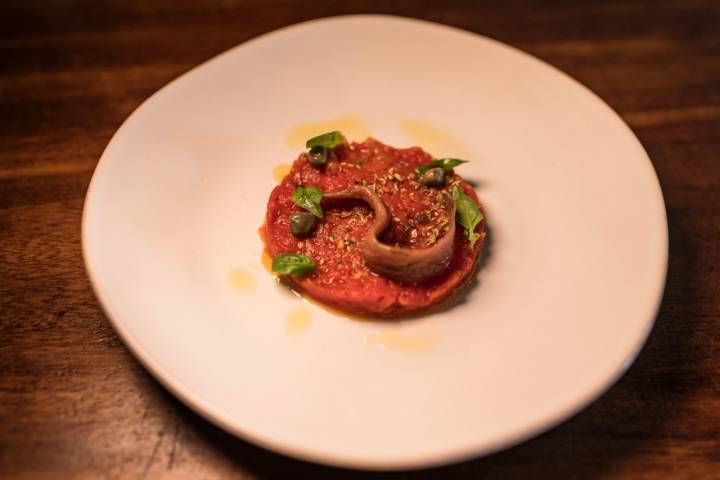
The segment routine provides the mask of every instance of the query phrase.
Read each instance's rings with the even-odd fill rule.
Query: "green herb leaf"
[[[445,171],[448,171],[459,165],[463,163],[467,163],[468,161],[459,159],[451,158],[442,158],[440,159],[435,159],[427,163],[419,165],[416,169],[416,174],[418,177],[425,173],[428,170],[434,168],[441,168]]]
[[[465,229],[465,235],[470,243],[470,249],[473,249],[476,241],[480,238],[480,234],[475,232],[475,228],[485,217],[470,197],[463,193],[461,189],[456,185],[453,190],[452,194],[456,207],[456,219]]]
[[[319,218],[323,218],[323,212],[320,203],[324,193],[315,186],[305,187],[298,185],[295,189],[291,197],[293,202],[300,207],[308,211]]]
[[[272,262],[272,271],[281,275],[291,275],[296,276],[305,274],[313,270],[316,266],[312,259],[302,254],[284,253],[275,257]]]
[[[343,134],[339,131],[334,131],[325,133],[307,140],[306,144],[306,148],[310,148],[318,146],[323,147],[330,149],[334,148],[342,144],[344,139]]]

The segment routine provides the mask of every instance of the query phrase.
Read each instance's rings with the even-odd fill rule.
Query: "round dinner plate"
[[[98,163],[86,198],[83,226],[84,255],[93,288],[120,337],[153,375],[185,403],[221,427],[249,441],[292,456],[327,464],[374,469],[414,468],[456,461],[510,446],[550,428],[588,404],[612,385],[636,357],[650,330],[661,299],[667,263],[667,226],[662,194],[650,160],[631,131],[605,103],[571,78],[527,54],[482,36],[423,21],[383,16],[348,16],[311,21],[278,30],[238,46],[181,76],[143,103],[118,130]],[[276,177],[299,155],[306,137],[336,128],[358,142],[369,135],[397,147],[421,146],[437,157],[459,157],[470,161],[457,169],[474,184],[486,210],[489,234],[476,282],[456,305],[437,313],[405,320],[360,321],[326,309],[288,292],[267,270],[258,233]]]

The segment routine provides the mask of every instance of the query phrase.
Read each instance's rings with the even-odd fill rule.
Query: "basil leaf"
[[[324,193],[315,186],[305,187],[298,185],[294,191],[291,198],[294,203],[300,207],[308,211],[319,218],[323,218],[323,212],[320,203]]]
[[[334,148],[342,144],[344,139],[343,134],[339,131],[334,131],[322,134],[307,140],[306,144],[306,148],[310,148],[318,146],[323,147],[330,149]]]
[[[442,158],[440,159],[435,159],[427,163],[419,165],[416,169],[416,173],[418,177],[425,173],[428,170],[432,168],[441,168],[445,171],[450,170],[459,165],[463,163],[467,163],[468,161],[459,159],[451,158]]]
[[[284,253],[275,257],[272,262],[272,271],[281,275],[294,275],[292,276],[302,275],[313,270],[316,266],[312,259],[302,254]]]
[[[473,249],[476,241],[480,238],[480,234],[475,232],[475,228],[485,217],[470,197],[463,193],[461,189],[456,185],[453,190],[452,194],[456,207],[456,219],[465,229],[465,235],[470,243],[470,249]]]

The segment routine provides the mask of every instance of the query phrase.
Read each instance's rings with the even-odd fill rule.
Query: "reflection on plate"
[[[652,325],[662,291],[667,257],[667,230],[662,196],[651,163],[633,134],[603,102],[573,80],[536,59],[484,37],[422,21],[380,16],[352,16],[319,20],[286,28],[239,46],[174,81],[142,105],[117,132],[98,165],[88,193],[83,226],[84,254],[92,283],[115,328],[132,351],[164,385],[203,416],[243,438],[290,455],[324,463],[367,468],[425,467],[491,452],[535,435],[573,414],[607,389],[634,359]],[[368,134],[397,147],[419,144],[436,156],[469,158],[462,175],[474,183],[489,215],[491,236],[476,286],[453,308],[419,318],[395,322],[357,321],[306,301],[279,285],[268,271],[257,230],[262,222],[268,194],[310,135],[337,128],[358,141]]]

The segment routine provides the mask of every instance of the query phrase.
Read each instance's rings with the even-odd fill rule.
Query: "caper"
[[[314,167],[318,168],[324,165],[327,161],[328,157],[328,152],[326,147],[320,146],[315,146],[310,149],[308,156],[308,160],[310,164]]]
[[[444,170],[441,168],[432,168],[428,170],[421,176],[420,181],[423,185],[430,187],[439,187],[443,186],[445,177],[444,174]]]
[[[316,224],[316,218],[311,212],[295,212],[289,216],[291,231],[294,236],[301,237],[308,236]]]

